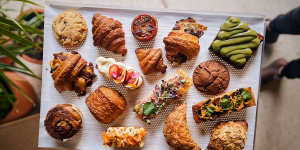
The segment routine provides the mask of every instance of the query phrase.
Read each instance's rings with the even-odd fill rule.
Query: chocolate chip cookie
[[[197,89],[202,92],[206,94],[213,95],[221,93],[227,88],[229,83],[230,79],[229,73],[226,67],[222,64],[216,61],[212,60],[208,61],[206,61],[199,64],[195,69],[193,73],[193,82]]]
[[[83,43],[87,36],[88,29],[86,23],[84,19],[80,13],[74,10],[69,10],[61,13],[54,19],[52,24],[52,28],[54,35],[57,40],[63,47],[68,48],[75,48],[79,46]]]

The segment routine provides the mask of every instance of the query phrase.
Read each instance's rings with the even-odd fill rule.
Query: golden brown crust
[[[164,38],[163,42],[165,43],[166,55],[167,59],[172,62],[181,63],[186,62],[184,61],[189,60],[193,57],[197,55],[200,49],[199,41],[198,40],[202,35],[204,30],[206,30],[206,27],[198,23],[195,19],[191,18],[187,18],[189,19],[183,19],[179,21],[176,22],[175,26],[172,31],[168,34],[168,36]]]
[[[247,134],[248,125],[246,121],[240,121],[232,122],[234,121],[231,121],[227,122],[221,122],[218,126],[217,124],[216,128],[212,131],[210,141],[207,148],[209,150],[233,150],[231,149],[237,150],[241,150],[244,148],[247,138],[246,134]]]
[[[153,71],[159,71],[163,73],[165,73],[167,67],[164,63],[163,65],[162,53],[161,49],[143,49],[139,48],[138,50],[137,48],[135,52],[139,61],[139,64],[144,74],[148,74],[152,72]]]
[[[94,44],[95,46],[102,47],[106,49],[115,53],[124,55],[127,53],[127,49],[125,48],[125,44],[124,33],[122,28],[122,24],[117,20],[103,16],[99,13],[93,15],[92,24],[93,25],[92,29]]]
[[[48,112],[44,122],[44,125],[49,135],[56,139],[62,140],[65,139],[72,137],[74,135],[81,129],[82,125],[82,118],[80,110],[76,107],[75,107],[71,104],[60,104],[48,111]]]
[[[58,92],[75,90],[75,92],[79,95],[83,95],[87,92],[86,91],[87,86],[91,85],[92,82],[95,76],[94,73],[93,66],[91,63],[87,64],[87,62],[82,58],[81,57],[79,53],[73,52],[69,54],[61,52],[59,53],[53,54],[54,58],[50,63],[52,75],[52,77],[54,80],[54,85]]]
[[[248,107],[254,106],[256,105],[255,102],[254,94],[251,88],[252,87],[247,87],[249,88],[242,88],[234,90],[231,91],[214,97],[206,100],[201,101],[197,103],[192,106],[193,116],[194,119],[196,123],[200,123],[202,121],[209,120],[213,120],[220,116],[222,114],[223,114],[229,113],[233,111],[238,111],[244,109]],[[235,92],[242,89],[250,92],[251,96],[251,100],[250,98],[247,102],[247,104],[242,103],[238,109],[236,110],[232,110],[225,112],[221,112],[217,115],[214,116],[210,118],[201,118],[197,113],[197,111],[209,101],[214,100],[221,99],[225,96],[229,96],[229,97]]]
[[[90,111],[94,116],[96,119],[105,124],[110,123],[113,121],[123,113],[126,108],[127,104],[125,99],[124,98],[120,93],[113,89],[108,88],[104,86],[101,86],[97,89],[86,98],[86,103]]]
[[[187,122],[186,113],[186,102],[175,108],[175,110],[171,113],[170,113],[165,122],[164,133],[164,135],[168,144],[176,149],[181,150],[199,150],[201,149],[195,141],[191,137]]]

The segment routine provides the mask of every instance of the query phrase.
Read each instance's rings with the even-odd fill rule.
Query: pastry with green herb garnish
[[[238,111],[248,107],[255,106],[255,101],[253,92],[250,86],[247,88],[243,88],[237,89],[221,95],[219,95],[204,101],[202,101],[192,106],[193,115],[194,119],[197,123],[201,122],[203,120],[213,120],[223,114],[228,114],[232,112],[233,111]]]
[[[249,27],[247,23],[243,22],[240,21],[240,18],[236,17],[229,17],[221,26],[216,38],[211,45],[209,49],[216,53],[220,56],[226,60],[231,64],[238,68],[242,68],[246,63],[249,58],[253,53],[254,50],[256,50],[262,41],[264,37],[256,32]]]
[[[134,108],[134,110],[137,114],[139,118],[148,123],[150,123],[150,119],[155,118],[161,111],[167,103],[176,99],[179,99],[183,94],[187,92],[192,84],[192,82],[190,78],[183,69],[179,69],[175,74],[175,75],[171,77],[167,80],[162,80],[160,84],[156,84],[154,89],[151,92],[149,96],[145,98],[138,101]]]

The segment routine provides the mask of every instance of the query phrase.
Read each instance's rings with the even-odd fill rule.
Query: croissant
[[[124,33],[122,28],[122,24],[117,20],[103,16],[99,13],[95,14],[94,15],[92,21],[92,29],[94,44],[95,46],[102,47],[108,50],[118,54],[126,55],[127,51],[125,44]]]
[[[167,72],[166,71],[167,66],[164,63],[163,65],[162,53],[161,49],[143,49],[139,48],[138,50],[137,48],[135,52],[139,61],[139,64],[144,74],[148,74],[154,71],[159,71],[163,73]]]
[[[181,150],[201,150],[201,149],[198,145],[192,138],[188,127],[186,115],[186,102],[184,102],[184,103],[177,107],[175,109],[172,113],[170,113],[165,122],[165,126],[163,132],[165,137],[168,144],[176,149]]]
[[[174,62],[180,64],[186,62],[186,60],[190,60],[192,57],[197,55],[200,49],[199,40],[199,39],[204,33],[203,31],[207,29],[207,27],[203,25],[198,23],[194,18],[189,17],[189,18],[177,21],[173,29],[163,41],[165,45],[166,52],[166,56],[169,61]]]
[[[75,90],[75,92],[79,95],[85,95],[87,86],[91,85],[93,80],[95,76],[94,73],[93,64],[91,63],[88,64],[77,52],[72,51],[72,53],[70,54],[64,53],[62,52],[54,54],[54,58],[50,63],[52,77],[54,80],[54,85],[58,92]]]

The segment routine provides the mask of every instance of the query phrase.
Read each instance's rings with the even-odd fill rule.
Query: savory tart
[[[183,69],[179,69],[173,76],[166,80],[162,80],[161,83],[155,85],[155,87],[151,92],[149,96],[142,99],[138,101],[134,108],[134,110],[139,118],[148,123],[150,123],[150,119],[155,118],[161,111],[168,102],[173,101],[182,97],[182,95],[188,91],[192,84],[192,82],[190,78]]]
[[[165,137],[168,144],[169,145],[174,148],[179,150],[199,150],[201,149],[197,143],[192,139],[188,126],[187,122],[186,113],[187,105],[185,101],[184,103],[179,106],[175,108],[173,112],[169,114],[165,122],[165,124],[163,132]]]
[[[150,73],[153,72],[158,71],[164,73],[166,72],[167,66],[163,63],[162,54],[162,50],[160,49],[145,49],[139,48],[135,50],[136,55],[139,61],[139,65],[140,65],[142,71],[145,75]]]
[[[71,104],[60,104],[55,106],[55,107],[48,111],[47,115],[44,121],[44,125],[49,135],[54,138],[60,140],[62,140],[70,138],[76,134],[82,127],[82,114],[80,110],[75,106]]]
[[[123,148],[127,149],[128,148],[141,148],[144,146],[144,142],[147,132],[147,130],[141,127],[109,127],[106,132],[103,132],[102,134],[102,138],[104,142],[104,145],[107,146],[107,145],[111,147]]]
[[[158,23],[156,18],[148,14],[143,14],[136,16],[133,20],[131,26],[131,30],[134,37],[138,40],[143,42],[148,41],[152,39],[156,36],[158,28]]]
[[[255,106],[255,101],[253,92],[250,86],[247,88],[243,88],[237,89],[221,95],[219,95],[204,101],[202,101],[192,106],[193,115],[194,119],[197,123],[201,122],[201,120],[212,120],[218,117],[223,114],[228,114],[233,111],[238,111],[248,107]]]
[[[127,51],[127,49],[125,46],[125,37],[124,39],[125,34],[124,34],[121,22],[112,18],[109,18],[105,16],[103,16],[99,13],[95,13],[93,17],[92,22],[92,31],[94,43],[95,46],[102,47],[108,50],[118,54],[126,55]]]
[[[120,62],[116,62],[115,59],[111,58],[98,57],[96,61],[96,67],[99,71],[102,74],[108,78],[113,80],[116,83],[124,85],[127,88],[132,89],[136,89],[140,87],[142,85],[143,81],[142,75],[132,67]]]
[[[113,89],[105,87],[106,86],[101,86],[98,88],[86,98],[86,103],[90,111],[97,120],[101,122],[106,124],[110,123],[116,119],[125,111],[127,104],[127,103],[124,97],[117,91]]]
[[[168,36],[163,39],[163,41],[165,45],[166,52],[166,56],[169,61],[174,62],[178,64],[184,63],[185,62],[193,57],[197,56],[200,50],[199,39],[204,33],[204,30],[208,29],[207,28],[207,27],[203,25],[198,23],[194,18],[189,17],[189,18],[176,21],[176,23],[173,29],[168,35]]]
[[[236,17],[229,17],[225,22],[225,23],[221,25],[219,33],[218,33],[216,38],[211,45],[210,50],[211,50],[223,58],[231,64],[237,68],[242,68],[246,63],[249,58],[253,53],[254,50],[256,50],[262,41],[264,37],[255,31],[250,28],[249,27],[247,23],[243,22],[240,21],[240,18]]]
[[[238,121],[232,122],[234,121],[230,121],[228,122],[222,122],[214,128],[211,134],[210,141],[207,148],[209,150],[240,150],[244,149],[246,143],[247,137],[247,135],[248,125],[246,121]]]
[[[54,58],[54,59],[50,61],[50,65],[51,69],[52,77],[54,81],[54,85],[58,92],[75,90],[75,91],[79,96],[87,94],[86,93],[86,91],[87,87],[91,85],[95,77],[94,72],[94,68],[92,63],[88,63],[82,58],[80,54],[74,51],[70,52],[72,53],[66,53],[62,52],[53,54]]]

